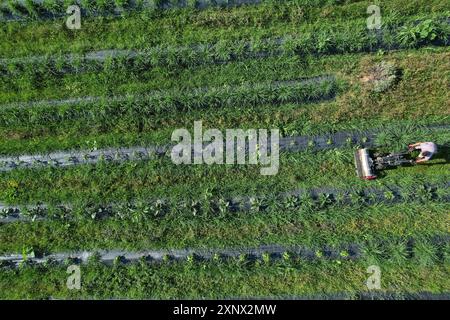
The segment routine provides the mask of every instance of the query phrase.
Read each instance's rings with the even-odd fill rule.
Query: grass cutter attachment
[[[412,159],[408,159],[409,152],[392,153],[385,155],[383,155],[376,153],[372,155],[369,150],[364,148],[356,150],[354,154],[356,173],[362,179],[368,180],[372,180],[377,178],[376,172],[390,167],[396,167],[402,165],[412,165],[416,162]]]

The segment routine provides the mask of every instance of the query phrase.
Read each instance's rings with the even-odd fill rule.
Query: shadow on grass
[[[432,158],[437,159],[444,159],[446,164],[450,162],[450,146],[448,145],[438,145],[437,147],[438,151],[436,155]]]

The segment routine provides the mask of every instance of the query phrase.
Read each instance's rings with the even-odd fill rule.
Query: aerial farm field
[[[0,4],[0,299],[102,299],[309,298],[420,298],[449,295],[450,289],[450,48],[450,2],[439,0],[236,0],[232,1],[194,0],[26,0],[3,0]],[[172,133],[180,127],[194,133],[195,121],[202,121],[203,129],[280,129],[279,171],[273,175],[261,175],[262,164],[175,164],[171,158]],[[432,141],[438,145],[438,152],[429,162],[381,170],[376,180],[363,180],[355,174],[354,151],[365,146],[383,152],[398,152],[419,141]],[[68,29],[66,8],[74,4],[80,8],[81,28]],[[75,289],[68,285],[68,266],[79,266],[82,284]],[[374,5],[381,9],[379,27],[370,29],[368,8]],[[380,285],[374,289],[367,281],[375,268],[381,272]]]

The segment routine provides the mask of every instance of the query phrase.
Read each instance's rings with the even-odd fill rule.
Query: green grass
[[[163,265],[152,265],[138,264],[127,266],[106,267],[94,263],[81,267],[81,291],[67,289],[66,284],[68,275],[65,267],[44,267],[40,268],[26,267],[21,270],[1,270],[0,275],[0,297],[12,299],[85,298],[108,299],[113,298],[154,299],[252,297],[268,297],[322,295],[345,292],[351,295],[367,290],[365,283],[370,275],[366,271],[373,261],[332,261],[320,260],[314,263],[302,262],[283,262],[255,265],[236,262],[221,263],[207,262],[190,264],[186,263],[175,263]],[[379,265],[382,272],[381,284],[383,292],[422,292],[443,293],[448,291],[449,284],[447,268],[441,264],[426,266],[407,261],[402,263],[388,262]]]
[[[412,199],[406,203],[390,205],[380,204],[372,206],[357,204],[349,206],[332,205],[326,208],[321,208],[305,202],[295,207],[287,207],[283,203],[279,203],[262,212],[245,212],[221,214],[200,212],[195,215],[188,209],[179,209],[160,217],[144,214],[137,210],[133,212],[122,212],[127,218],[112,218],[104,220],[90,220],[23,222],[6,224],[0,227],[0,253],[21,253],[23,248],[32,248],[37,252],[45,253],[65,251],[111,249],[143,250],[148,249],[218,248],[251,247],[266,244],[295,245],[309,247],[315,247],[327,245],[338,246],[347,243],[361,243],[367,240],[384,239],[432,237],[436,234],[446,234],[448,230],[448,212],[449,204],[430,201],[425,198]]]
[[[271,57],[261,60],[249,60],[219,65],[194,67],[185,69],[167,69],[163,67],[139,72],[135,72],[126,68],[119,70],[109,70],[102,72],[93,72],[75,75],[71,74],[57,74],[43,73],[38,76],[6,77],[0,78],[0,83],[2,90],[0,97],[2,103],[22,101],[30,101],[56,99],[62,99],[72,97],[121,95],[132,92],[137,93],[144,93],[151,90],[188,89],[199,87],[214,87],[226,85],[239,85],[245,82],[265,82],[271,80],[285,80],[322,75],[328,69],[338,70],[338,65],[343,67],[352,61],[351,56],[339,57],[330,56],[316,60],[311,57],[304,58],[294,57]]]
[[[314,153],[305,152],[280,155],[280,170],[276,176],[260,176],[260,167],[253,165],[190,165],[176,166],[167,158],[117,164],[100,163],[96,165],[84,165],[66,168],[45,168],[37,170],[27,169],[15,170],[0,174],[0,200],[20,204],[40,201],[57,203],[84,199],[84,201],[102,202],[130,200],[134,198],[142,199],[172,197],[188,197],[200,198],[208,189],[223,195],[249,195],[260,192],[266,193],[290,190],[302,187],[334,186],[338,187],[367,185],[367,182],[360,181],[354,173],[353,154],[352,147]],[[430,163],[411,167],[402,167],[395,170],[387,170],[382,173],[380,183],[397,183],[418,179],[439,180],[448,177],[449,167],[446,163],[446,155],[442,154]],[[442,143],[438,135],[434,135],[435,141]]]
[[[110,121],[114,122],[122,118],[134,119],[139,118],[151,118],[163,114],[209,109],[236,108],[242,105],[255,106],[259,104],[271,104],[278,105],[282,103],[298,103],[313,102],[333,95],[340,91],[343,85],[332,79],[326,79],[316,83],[304,83],[300,81],[290,84],[280,84],[267,82],[259,84],[246,84],[235,87],[228,87],[210,88],[205,92],[198,90],[187,92],[175,90],[167,92],[157,92],[142,96],[128,98],[124,101],[116,102],[107,101],[98,103],[87,102],[80,105],[65,105],[60,107],[40,106],[33,108],[16,108],[3,110],[0,121],[4,125],[17,125],[14,121],[21,123],[26,119],[29,125],[41,125],[50,123],[57,124],[61,122],[82,119],[89,125],[100,122],[105,123],[106,118]]]
[[[276,58],[263,61],[244,62],[211,68],[206,67],[176,74],[161,74],[147,84],[122,86],[124,92],[141,92],[157,88],[159,82],[163,88],[173,86],[187,90],[192,87],[213,86],[219,87],[227,83],[238,86],[241,82],[257,81],[284,80],[321,74],[333,74],[350,85],[335,101],[304,105],[292,104],[264,105],[264,97],[259,98],[261,103],[254,106],[250,104],[240,105],[240,112],[236,112],[236,108],[209,108],[199,111],[193,110],[188,113],[160,114],[156,117],[135,117],[125,104],[116,111],[109,105],[109,113],[94,112],[95,106],[91,108],[93,116],[86,114],[84,119],[49,124],[40,107],[28,110],[0,110],[3,125],[0,129],[0,148],[3,154],[14,154],[49,151],[63,149],[89,147],[89,142],[96,141],[97,147],[144,144],[165,144],[169,141],[173,128],[185,127],[202,118],[205,127],[224,129],[228,128],[278,127],[283,135],[317,134],[343,130],[375,127],[387,123],[407,122],[431,123],[435,122],[444,123],[448,117],[446,88],[449,80],[442,70],[448,69],[448,49],[434,53],[424,50],[400,52],[384,56],[372,55],[347,55],[339,59],[332,57],[317,60],[289,59],[285,60]],[[384,94],[374,94],[359,80],[366,72],[367,68],[382,59],[394,62],[403,72],[402,80],[393,88]],[[67,117],[71,115],[71,106],[44,108],[54,117]],[[80,88],[87,79],[83,78],[78,82],[74,82],[73,87]],[[66,90],[55,87],[55,92]]]
[[[430,163],[384,171],[376,181],[363,181],[355,176],[352,145],[327,151],[281,154],[279,174],[261,177],[258,166],[176,166],[167,158],[145,161],[90,165],[65,168],[23,169],[0,173],[0,201],[10,204],[71,203],[75,207],[68,219],[0,224],[0,250],[1,254],[31,250],[40,253],[121,248],[129,250],[187,248],[225,248],[272,244],[304,246],[319,250],[327,245],[337,248],[354,242],[362,245],[363,255],[358,261],[317,259],[309,262],[290,257],[275,261],[250,261],[243,259],[175,262],[105,266],[94,261],[82,266],[82,291],[66,290],[66,266],[47,265],[35,268],[26,264],[15,270],[0,267],[0,298],[210,298],[324,295],[344,292],[354,296],[366,290],[367,266],[375,264],[382,269],[382,292],[448,292],[449,243],[433,243],[435,235],[448,236],[448,188],[442,186],[449,181],[448,130],[429,130],[417,125],[448,124],[448,92],[449,74],[448,25],[440,19],[449,17],[450,4],[440,1],[396,0],[381,4],[384,26],[381,50],[367,53],[380,45],[376,33],[366,31],[367,1],[298,0],[227,9],[148,10],[118,18],[84,18],[81,31],[64,30],[64,19],[5,23],[0,26],[1,58],[52,54],[41,63],[3,63],[0,69],[0,155],[19,155],[80,148],[86,149],[167,143],[174,128],[192,127],[195,120],[203,120],[203,128],[279,128],[283,136],[324,134],[351,129],[383,128],[376,140],[380,149],[388,151],[404,149],[408,143],[426,140],[446,145]],[[156,90],[162,92],[145,103],[102,103],[80,106],[6,108],[6,103],[74,97],[143,94]],[[76,59],[70,65],[61,60],[64,53],[108,49],[145,49],[145,55],[136,60],[117,59],[98,64]],[[299,203],[290,198],[277,203],[275,196],[284,191],[320,187],[350,189],[352,203],[330,202],[325,195],[315,202],[303,197]],[[295,91],[254,84],[311,77],[330,74],[337,78],[337,88],[310,86]],[[375,93],[370,82],[370,70],[382,60],[393,64],[398,74],[393,86],[383,93]],[[358,191],[374,186],[385,190],[394,185],[401,189],[402,203],[366,204]],[[210,201],[222,202],[239,195],[254,196],[268,207],[263,211],[257,200],[250,211],[217,210]],[[128,202],[144,201],[137,206],[119,206],[113,217],[99,220],[97,213],[102,204]],[[326,96],[331,88],[337,95],[333,101],[309,101],[313,98]],[[196,51],[188,45],[211,43],[210,50]],[[211,92],[191,94],[194,88],[218,88]],[[434,198],[424,184],[439,184]],[[163,209],[146,203],[163,198]],[[267,57],[251,60],[252,54],[265,52]],[[288,40],[281,46],[273,40],[280,36]],[[392,198],[393,192],[385,191],[385,199]]]
[[[72,72],[77,73],[91,71],[112,70],[117,71],[126,68],[139,72],[157,67],[183,68],[205,64],[212,64],[246,59],[261,55],[270,56],[277,56],[281,54],[288,56],[316,54],[335,54],[365,52],[383,48],[389,50],[400,48],[414,48],[434,44],[447,45],[450,32],[450,28],[447,22],[448,13],[443,13],[439,15],[408,17],[405,21],[393,18],[385,23],[381,39],[378,34],[367,30],[366,21],[348,21],[340,24],[320,25],[311,27],[305,30],[282,34],[284,40],[280,44],[279,37],[271,33],[265,36],[242,40],[234,40],[220,39],[202,47],[198,47],[195,43],[188,46],[164,46],[149,47],[136,57],[131,60],[125,57],[109,58],[103,62],[87,60],[84,56],[79,55],[70,60],[63,55],[47,56],[42,60],[29,62],[4,60],[0,65],[0,73],[4,76],[19,76],[23,74],[36,77],[43,73],[59,74],[63,72]]]
[[[277,54],[280,49],[287,54],[293,54],[351,52],[357,52],[368,49],[378,42],[375,36],[366,33],[365,21],[347,22],[336,25],[316,26],[300,31],[301,36],[288,37],[288,41],[283,45],[269,44],[254,37],[250,48],[246,48],[247,39],[243,42],[228,42],[223,39],[204,52],[176,47],[169,47],[168,52],[159,48],[152,48],[144,54],[144,58],[135,60],[132,66],[128,63],[128,68],[132,67],[142,71],[150,66],[175,65],[185,64],[192,65],[226,59],[245,58],[249,53],[265,51],[271,54]],[[432,18],[426,28],[421,27],[422,23],[411,29],[418,17],[410,18],[410,26],[405,29],[404,35],[389,35],[391,28],[398,29],[394,26],[401,24],[398,17],[386,20],[384,43],[388,46],[398,45],[399,41],[404,41],[403,46],[431,43],[435,40],[447,41],[448,32],[445,25],[434,22],[438,18]],[[6,73],[17,72],[34,73],[38,70],[45,70],[51,73],[58,73],[65,63],[51,59],[40,63],[34,63],[30,66],[16,66],[14,62],[3,66]],[[123,61],[120,59],[112,64],[118,68],[123,67]],[[79,69],[79,62],[75,62],[65,67]],[[273,32],[269,32],[270,37],[277,36]],[[283,35],[292,34],[292,32],[284,32]],[[39,78],[40,72],[33,77]],[[318,45],[310,45],[316,41]]]
[[[217,39],[217,34],[222,38],[247,38],[266,34],[274,35],[289,31],[297,31],[302,27],[315,23],[326,24],[357,19],[365,23],[367,17],[366,10],[374,2],[364,1],[343,5],[313,6],[301,1],[290,1],[282,5],[272,4],[235,8],[227,10],[207,10],[194,13],[189,10],[166,11],[131,15],[123,19],[107,18],[83,19],[82,29],[75,32],[65,29],[63,18],[53,22],[5,23],[0,30],[0,38],[5,39],[0,54],[7,57],[64,52],[82,52],[110,48],[144,48],[157,45],[178,45],[182,43],[207,42]],[[424,2],[420,1],[401,0],[382,3],[383,18],[394,17],[399,20],[418,13],[427,14],[440,13],[450,10],[450,6],[444,2],[436,0]]]

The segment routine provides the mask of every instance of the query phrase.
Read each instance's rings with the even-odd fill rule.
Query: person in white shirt
[[[421,151],[419,155],[416,160],[416,163],[419,163],[429,161],[432,157],[437,151],[437,147],[435,143],[431,142],[420,142],[413,144],[409,145],[409,148],[412,152],[412,150],[416,149]]]

